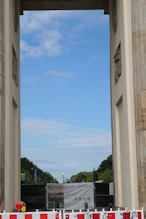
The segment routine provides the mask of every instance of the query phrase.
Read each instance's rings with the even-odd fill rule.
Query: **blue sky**
[[[21,38],[20,42],[21,50],[21,148],[21,157],[27,157],[38,165],[42,169],[49,172],[61,182],[63,171],[65,174],[65,178],[70,178],[70,176],[80,171],[91,171],[94,167],[98,167],[101,161],[111,154],[111,135],[110,112],[110,95],[109,32],[109,23],[108,16],[104,16],[103,11],[45,11],[41,12],[25,12],[21,19]]]

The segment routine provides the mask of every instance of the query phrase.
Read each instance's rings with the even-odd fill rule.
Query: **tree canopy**
[[[39,184],[43,184],[51,182],[53,183],[57,183],[58,181],[49,173],[45,172],[40,169],[32,162],[26,158],[21,158],[21,173],[25,173],[25,183],[28,184],[32,184],[37,182]],[[36,168],[37,172],[37,177],[38,178],[34,179],[34,172]]]
[[[111,154],[108,158],[107,156],[107,159],[102,161],[98,168],[98,172],[101,173],[102,173],[107,169],[112,170],[112,156]]]
[[[43,184],[51,182],[53,183],[57,183],[58,181],[49,173],[45,172],[40,169],[32,162],[26,158],[21,158],[21,173],[25,173],[25,183],[28,184],[32,184],[37,182],[39,184]],[[98,180],[102,180],[105,182],[112,182],[113,180],[112,161],[112,155],[106,158],[108,159],[103,160],[99,166],[96,171],[98,176]],[[70,183],[77,182],[93,182],[94,180],[94,178],[93,171],[88,172],[84,171],[85,172],[80,172],[75,175],[71,176],[70,180],[69,181]],[[37,179],[34,179],[34,170],[37,169]]]
[[[112,182],[113,180],[112,162],[112,155],[110,155],[110,156],[106,158],[108,159],[103,160],[99,166],[96,171],[98,176],[98,180],[103,180],[105,182]],[[93,182],[94,178],[93,171],[89,172],[80,172],[75,175],[72,176],[70,180],[71,183],[76,182]]]

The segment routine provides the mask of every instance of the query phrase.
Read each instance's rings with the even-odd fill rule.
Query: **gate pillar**
[[[141,207],[142,205],[146,210],[146,1],[140,0],[136,1],[132,1],[132,20],[133,52],[133,63],[134,87],[135,109],[136,141],[137,162],[138,180],[139,203]]]
[[[0,0],[0,208],[5,210],[10,211],[14,208],[15,202],[20,199],[20,85],[19,62],[20,58],[19,45],[19,30],[20,32],[19,25],[19,0]]]
[[[130,0],[110,0],[109,3],[110,25],[111,51],[110,55],[111,65],[111,97],[112,119],[112,128],[113,162],[114,175],[115,193],[115,205],[119,207],[135,208],[139,208],[138,178],[137,153],[137,149],[141,150],[139,145],[137,145],[136,136],[138,133],[136,128],[135,105],[135,86],[137,83],[137,78],[135,81],[135,73],[133,67],[133,62],[135,66],[135,60],[133,52],[133,46],[132,39],[133,33],[132,16],[133,18],[132,8],[133,4],[137,2],[145,2],[141,0],[134,1]],[[137,16],[137,20],[134,21],[135,24],[139,23],[140,17]],[[139,71],[141,68],[141,64],[138,67]]]

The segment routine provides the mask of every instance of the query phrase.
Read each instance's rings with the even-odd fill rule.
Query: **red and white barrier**
[[[135,211],[108,211],[92,212],[73,212],[73,211],[70,213],[64,213],[64,219],[144,219],[144,214],[143,210],[137,210],[139,211],[133,210]]]
[[[143,210],[139,210],[127,211],[128,210],[122,211],[104,211],[105,210],[98,212],[99,211],[91,212],[90,211],[84,212],[77,212],[71,211],[73,212],[68,213],[64,211],[62,215],[61,212],[52,211],[50,212],[34,212],[20,213],[14,212],[16,213],[0,213],[0,219],[140,219],[144,219],[144,212]],[[62,218],[61,216],[62,216],[64,217]]]
[[[1,213],[0,215],[0,219],[61,219],[60,217],[60,213],[53,211],[55,212],[34,212],[20,213],[14,212],[16,213]]]

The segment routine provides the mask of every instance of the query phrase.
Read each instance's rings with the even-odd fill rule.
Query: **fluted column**
[[[140,207],[143,206],[146,210],[146,1],[144,0],[131,0],[132,6],[132,21],[133,43],[133,51],[134,73],[134,80],[135,102],[135,112],[136,132],[137,152],[137,156],[138,178],[138,185],[139,199],[139,203]]]
[[[5,71],[4,52],[4,0],[0,0],[0,209],[4,209],[4,157],[5,137],[5,98],[4,100],[5,92]]]

